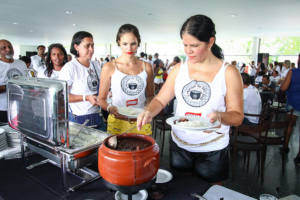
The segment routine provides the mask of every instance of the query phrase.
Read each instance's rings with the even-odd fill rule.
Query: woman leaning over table
[[[199,176],[212,183],[220,183],[228,177],[229,171],[229,132],[230,126],[237,126],[241,124],[243,120],[243,93],[241,77],[238,70],[233,66],[224,64],[222,51],[215,43],[216,38],[215,26],[211,19],[203,15],[196,15],[189,18],[183,25],[180,32],[180,35],[183,41],[185,54],[187,55],[188,59],[185,63],[176,65],[169,75],[167,80],[157,96],[151,102],[147,107],[144,112],[139,115],[137,122],[138,129],[149,122],[167,105],[167,103],[176,96],[177,102],[176,116],[197,115],[210,118],[210,122],[221,121],[221,126],[215,131],[223,135],[212,132],[208,133],[199,130],[197,131],[172,128],[172,138],[170,141],[170,163],[173,168],[183,170],[189,170],[194,169]],[[209,142],[203,143],[202,138],[206,134],[216,134],[216,139]]]
[[[59,74],[59,79],[67,81],[69,88],[69,120],[78,123],[82,124],[88,120],[87,126],[92,126],[101,130],[105,130],[105,128],[97,101],[97,94],[98,90],[99,80],[97,73],[96,67],[91,61],[94,51],[94,45],[93,36],[89,33],[84,31],[80,31],[75,33],[72,39],[70,51],[76,58],[65,64],[65,65],[61,70]]]
[[[151,100],[154,94],[153,72],[150,64],[139,59],[135,55],[139,46],[141,41],[139,32],[136,26],[129,24],[125,24],[120,27],[116,37],[116,41],[121,50],[121,56],[114,60],[105,64],[102,69],[100,81],[101,80],[99,92],[99,102],[100,106],[109,112],[107,131],[112,134],[119,134],[125,132],[131,128],[136,127],[136,119],[131,119],[118,113],[118,108],[123,107],[127,107],[144,108],[147,102]],[[146,124],[139,132],[136,128],[130,132],[148,135],[152,133],[150,124]],[[112,98],[111,105],[107,101],[107,96],[111,88]]]

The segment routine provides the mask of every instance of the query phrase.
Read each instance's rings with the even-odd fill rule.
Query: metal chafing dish
[[[74,190],[79,187],[100,177],[98,173],[85,167],[97,159],[97,149],[104,139],[110,135],[105,132],[74,123],[68,122],[68,98],[67,85],[65,81],[45,79],[40,79],[24,77],[17,77],[17,78],[9,80],[7,85],[8,103],[9,108],[8,111],[9,122],[10,126],[20,131],[22,140],[21,144],[23,158],[24,156],[24,146],[48,159],[41,162],[32,164],[25,168],[30,169],[34,167],[47,162],[54,164],[60,167],[63,175],[63,186],[68,190]],[[80,184],[70,187],[68,184],[66,173],[69,172],[83,178]]]

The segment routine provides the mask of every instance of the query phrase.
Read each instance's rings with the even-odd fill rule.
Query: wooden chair
[[[263,134],[260,140],[266,147],[270,145],[280,145],[282,149],[281,153],[282,161],[282,173],[284,176],[285,166],[286,154],[284,150],[286,147],[287,149],[286,144],[288,144],[287,140],[289,140],[290,132],[291,129],[292,131],[293,121],[293,111],[288,111],[284,109],[278,108],[270,108],[270,112],[274,113],[273,114],[272,120],[270,124],[269,129],[264,136]]]
[[[272,117],[269,111],[269,107],[267,104],[259,115],[245,113],[244,115],[246,116],[259,117],[259,121],[257,125],[247,125],[243,124],[237,127],[233,127],[233,136],[231,136],[231,145],[233,150],[232,159],[232,178],[234,178],[235,169],[237,154],[238,151],[243,151],[245,156],[244,161],[247,159],[247,171],[249,167],[250,152],[256,152],[257,157],[258,169],[258,178],[260,174],[261,184],[264,180],[264,165],[266,157],[266,147],[264,143],[262,143],[262,136],[268,132],[270,125]]]

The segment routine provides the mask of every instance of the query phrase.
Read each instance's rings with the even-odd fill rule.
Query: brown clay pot
[[[129,133],[116,136],[119,137],[132,137],[137,138],[151,142],[151,146],[147,147],[144,149],[136,151],[120,151],[112,149],[107,146],[107,142],[110,137],[106,138],[102,144],[99,148],[98,153],[98,166],[99,172],[103,179],[112,184],[123,186],[129,186],[138,185],[146,182],[151,180],[156,174],[158,170],[159,166],[159,148],[154,139],[149,136]]]

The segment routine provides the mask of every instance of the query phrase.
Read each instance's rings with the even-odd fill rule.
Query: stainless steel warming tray
[[[67,85],[65,81],[24,77],[17,77],[17,78],[9,80],[7,85],[8,103],[8,115],[10,126],[19,130],[25,135],[56,145],[67,144],[68,114],[68,100]]]
[[[42,141],[38,140],[35,138],[30,137],[23,134],[23,137],[26,142],[27,146],[32,150],[53,161],[59,165],[64,164],[67,169],[71,171],[81,168],[94,161],[97,159],[97,150],[105,138],[109,136],[109,134],[105,132],[91,128],[87,127],[83,127],[79,124],[69,122],[70,143],[69,147],[51,145]],[[66,157],[64,163],[61,163],[62,156]],[[80,130],[80,132],[77,131]]]
[[[30,169],[43,163],[50,162],[60,167],[63,174],[63,186],[69,190],[73,190],[100,177],[98,173],[86,168],[87,165],[97,160],[97,149],[105,138],[110,135],[105,132],[74,123],[68,122],[68,89],[65,81],[45,79],[40,79],[24,77],[17,77],[19,78],[9,80],[7,85],[8,103],[8,114],[10,126],[21,131],[21,140],[22,154],[24,159],[24,143],[31,150],[41,155],[47,159],[43,161],[29,165],[25,168]],[[83,180],[80,184],[70,187],[67,182],[66,173],[69,172],[83,178]]]

